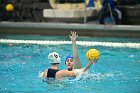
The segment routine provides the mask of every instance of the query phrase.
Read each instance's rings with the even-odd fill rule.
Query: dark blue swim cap
[[[69,58],[73,59],[74,57],[71,55],[70,55],[66,57],[65,63],[66,65],[66,60]]]
[[[66,60],[69,58],[73,59],[74,57],[71,55],[70,55],[66,57]]]

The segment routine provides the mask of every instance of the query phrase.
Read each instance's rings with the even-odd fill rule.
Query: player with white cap
[[[51,67],[50,68],[45,70],[43,73],[42,77],[47,78],[55,78],[56,72],[59,71],[59,65],[61,62],[61,60],[59,54],[56,52],[51,52],[53,53],[49,53],[48,57],[50,64],[51,62]]]

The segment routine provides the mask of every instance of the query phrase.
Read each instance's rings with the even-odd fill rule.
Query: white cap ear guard
[[[61,63],[61,60],[59,54],[57,52],[53,52],[49,54],[48,57],[50,63]]]

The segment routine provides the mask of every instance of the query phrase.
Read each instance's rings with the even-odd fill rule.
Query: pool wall
[[[122,25],[106,25],[88,24],[75,24],[57,23],[40,23],[22,22],[0,22],[0,34],[31,34],[48,35],[68,35],[68,32],[69,34],[71,30],[75,31],[81,36],[88,36],[105,37],[123,37],[136,38],[140,38],[140,26]]]

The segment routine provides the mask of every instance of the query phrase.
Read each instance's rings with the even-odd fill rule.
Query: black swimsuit
[[[55,78],[56,74],[57,70],[58,71],[60,70],[56,69],[49,68],[47,74],[47,78]]]

